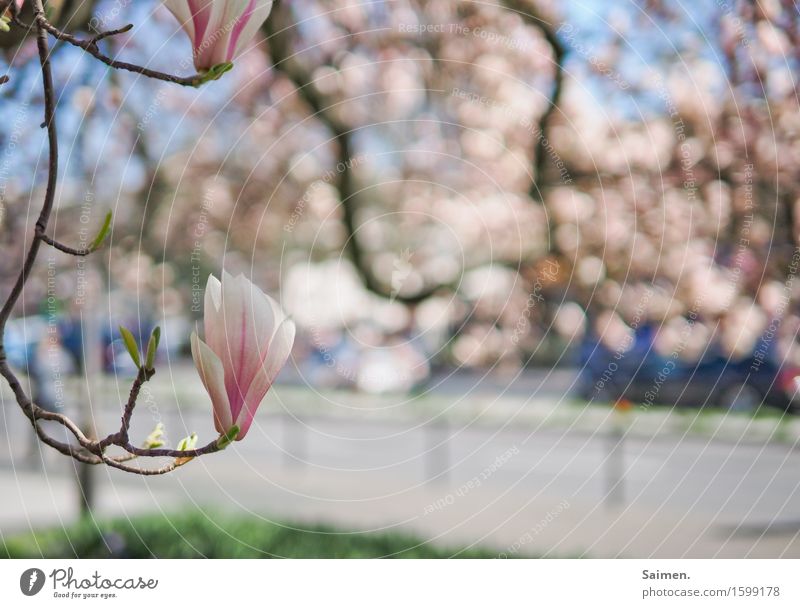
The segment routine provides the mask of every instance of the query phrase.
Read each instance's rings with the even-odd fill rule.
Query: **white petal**
[[[232,425],[232,418],[228,399],[225,387],[224,372],[222,364],[216,354],[193,332],[191,336],[191,348],[194,361],[202,382],[211,398],[213,407],[215,427],[218,432],[225,433]]]
[[[291,352],[295,336],[295,326],[293,320],[287,319],[280,326],[276,332],[273,342],[269,345],[269,353],[264,363],[255,376],[246,395],[243,406],[235,422],[241,429],[238,439],[243,439],[249,429],[256,411],[287,359]]]
[[[292,319],[286,319],[281,324],[275,334],[270,344],[269,352],[264,364],[263,369],[269,379],[270,386],[272,384],[291,353],[295,338],[296,332],[296,327]]]
[[[205,304],[206,308],[213,307],[217,312],[220,308],[221,302],[221,282],[212,274],[210,274],[207,282],[205,298]]]
[[[194,44],[194,23],[192,14],[187,0],[163,0],[164,5],[175,17],[183,29],[189,36]]]
[[[234,57],[238,56],[254,37],[268,17],[271,11],[273,3],[272,0],[257,0],[257,4],[250,18],[244,27],[238,32],[238,36],[233,54]]]
[[[239,281],[224,270],[222,274],[220,315],[217,321],[219,325],[214,332],[219,342],[211,347],[221,359],[224,367],[229,392],[236,389],[235,383],[243,350],[246,346],[247,334],[247,302]]]
[[[244,294],[245,313],[247,317],[245,325],[245,343],[241,359],[236,362],[239,367],[239,378],[245,394],[255,375],[263,364],[269,352],[269,346],[278,327],[285,317],[277,303],[244,277],[237,277],[240,282],[240,288]]]
[[[222,358],[225,352],[224,348],[225,340],[224,317],[221,311],[222,300],[221,287],[220,281],[212,275],[209,275],[204,298],[204,309],[203,313],[204,319],[205,340],[212,351],[216,353],[218,357]]]

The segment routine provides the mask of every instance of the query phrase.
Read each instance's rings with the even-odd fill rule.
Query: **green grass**
[[[394,533],[344,533],[322,526],[295,526],[265,521],[259,518],[223,516],[196,512],[172,516],[154,515],[100,522],[85,520],[65,529],[52,529],[4,539],[0,543],[0,558],[107,558],[111,557],[132,558],[266,558],[277,557],[300,558],[369,558],[390,557],[413,558],[494,558],[498,553],[482,549],[471,549],[464,551],[433,546],[409,535]]]

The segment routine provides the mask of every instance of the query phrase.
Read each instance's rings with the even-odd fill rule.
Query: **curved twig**
[[[109,37],[128,32],[134,26],[130,24],[118,29],[102,32],[88,39],[82,39],[61,30],[46,20],[37,16],[37,25],[40,24],[51,35],[58,40],[80,48],[111,68],[127,71],[139,74],[152,79],[173,83],[183,86],[197,87],[204,82],[204,75],[200,74],[184,77],[177,76],[148,68],[139,65],[113,59],[100,51],[97,43]],[[23,22],[18,22],[24,26]]]
[[[154,457],[189,458],[193,458],[202,456],[220,451],[218,444],[218,439],[215,439],[206,445],[200,448],[188,450],[177,450],[166,448],[140,448],[129,444],[119,445],[128,452],[137,456]]]
[[[58,140],[55,113],[55,98],[48,37],[44,24],[46,23],[42,0],[33,0],[37,27],[37,44],[41,66],[44,95],[44,124],[47,130],[49,151],[47,185],[43,205],[36,223],[36,230],[43,234],[46,230],[53,207],[55,198],[58,168]],[[8,298],[0,311],[0,360],[5,360],[3,337],[3,331],[13,309],[20,297],[37,257],[41,241],[35,237],[32,241],[21,270]]]
[[[130,466],[121,461],[102,454],[101,456],[102,462],[109,466],[126,472],[143,476],[156,476],[166,474],[173,471],[179,466],[177,463],[173,462],[159,469],[149,469]]]
[[[87,248],[83,248],[79,249],[68,246],[50,237],[43,233],[38,233],[36,237],[52,247],[67,254],[78,257],[84,257],[90,255],[93,251]]]

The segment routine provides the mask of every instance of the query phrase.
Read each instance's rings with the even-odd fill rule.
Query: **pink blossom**
[[[269,15],[273,4],[272,0],[164,0],[164,5],[172,12],[192,41],[195,67],[200,71],[207,70],[217,65],[232,62],[257,32]]]
[[[205,294],[204,311],[205,342],[193,332],[191,338],[192,355],[203,383],[212,400],[215,426],[220,433],[225,433],[235,425],[241,428],[236,440],[243,440],[249,429],[257,409],[290,354],[295,336],[295,323],[286,316],[278,304],[242,275],[234,277],[223,271],[222,283],[213,276],[209,276]]]

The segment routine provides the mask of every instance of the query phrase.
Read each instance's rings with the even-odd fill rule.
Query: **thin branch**
[[[131,420],[140,391],[143,384],[148,381],[154,372],[148,373],[143,366],[139,371],[130,391],[128,400],[124,409],[119,433],[120,439],[125,444],[129,443],[129,432]]]
[[[218,439],[214,439],[203,447],[189,450],[177,450],[166,448],[142,448],[134,446],[130,444],[121,445],[121,447],[130,453],[138,456],[149,457],[193,458],[202,456],[220,451],[218,444]]]
[[[140,457],[139,456],[132,454],[126,454],[124,455],[110,458],[116,462],[121,463],[128,462],[136,459]]]
[[[38,423],[34,422],[34,427],[38,437],[45,444],[55,449],[61,453],[83,463],[93,465],[100,464],[102,461],[100,457],[92,454],[75,446],[58,441],[46,434]]]
[[[181,77],[151,69],[139,65],[113,59],[100,51],[97,42],[109,37],[127,32],[131,29],[132,24],[118,29],[100,33],[88,39],[82,39],[62,31],[43,18],[41,20],[37,18],[37,22],[41,21],[41,26],[51,35],[58,40],[80,48],[111,68],[123,70],[139,74],[149,78],[191,87],[197,87],[204,82],[205,76],[201,74],[196,74],[186,77]]]
[[[112,445],[124,446],[129,444],[129,430],[132,417],[138,398],[141,388],[145,382],[149,380],[155,372],[152,370],[146,371],[142,366],[139,370],[130,390],[129,397],[124,408],[121,423],[120,430],[116,433],[110,435],[98,443],[101,450]]]
[[[95,45],[99,42],[107,38],[125,33],[133,29],[134,25],[132,24],[128,24],[123,27],[103,32],[100,32],[87,41],[91,45]]]
[[[102,461],[87,448],[92,443],[68,417],[42,409],[31,402],[18,380],[5,360],[0,360],[0,373],[7,381],[24,413],[29,419],[42,442],[60,452],[77,460],[90,464],[98,464]],[[47,435],[38,423],[39,419],[55,421],[61,424],[74,435],[81,445],[80,447],[61,442]]]
[[[32,414],[34,421],[43,420],[57,422],[69,430],[75,437],[83,448],[92,452],[96,451],[96,447],[97,443],[85,436],[81,429],[68,417],[62,414],[46,410],[34,404]]]
[[[6,379],[24,413],[28,416],[41,440],[52,447],[83,462],[94,460],[91,456],[85,455],[71,445],[60,442],[46,435],[38,424],[37,418],[54,419],[66,427],[83,444],[83,434],[72,421],[65,417],[45,411],[33,404],[8,364],[5,349],[5,327],[12,311],[20,297],[34,265],[42,241],[34,236],[16,281],[0,312],[0,372]],[[48,35],[42,24],[44,20],[43,0],[32,0],[37,22],[37,45],[41,67],[44,96],[44,120],[48,133],[49,156],[47,185],[43,205],[36,223],[36,232],[45,233],[52,212],[56,191],[58,167],[58,142],[55,115],[55,99],[50,57]]]
[[[45,27],[45,20],[42,0],[33,0],[37,29],[37,44],[41,66],[44,95],[44,124],[47,129],[49,152],[47,185],[43,205],[36,223],[36,230],[41,233],[45,233],[53,207],[56,191],[58,168],[58,140],[55,113],[56,106],[52,74],[48,36]],[[12,311],[19,299],[38,255],[41,239],[34,238],[31,244],[18,277],[9,295],[0,312],[0,361],[6,361],[3,336],[5,327]]]
[[[84,257],[90,255],[93,251],[93,250],[86,248],[77,249],[61,243],[43,233],[38,233],[36,237],[54,248],[70,255],[78,257]]]
[[[159,469],[149,469],[130,466],[117,459],[111,458],[102,453],[101,457],[103,462],[109,466],[126,472],[143,476],[154,476],[163,475],[171,472],[179,466],[175,461]]]

